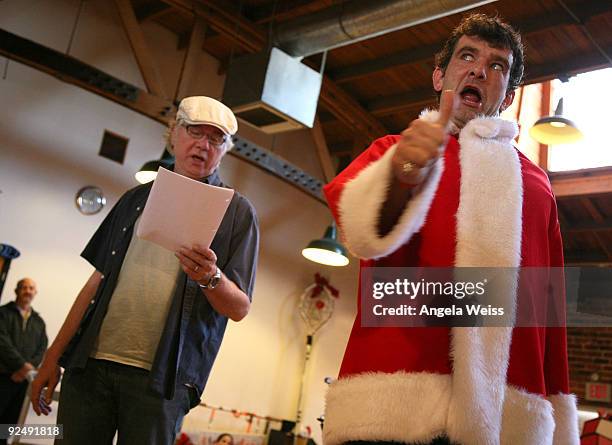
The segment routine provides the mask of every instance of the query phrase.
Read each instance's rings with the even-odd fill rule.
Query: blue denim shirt
[[[193,386],[201,395],[220,347],[228,319],[214,310],[199,285],[180,270],[176,288],[158,346],[149,376],[151,389],[168,399],[173,398],[176,385],[187,384]],[[134,188],[125,193],[109,213],[80,255],[87,260],[104,276],[94,298],[85,313],[79,328],[60,361],[60,365],[66,368],[84,368],[90,355],[106,313],[131,239],[135,223],[145,205],[153,183],[149,183]],[[217,264],[224,274],[251,298],[258,254],[259,232],[255,210],[246,198],[235,192],[224,217],[210,247],[217,254]],[[212,185],[223,186],[216,171],[202,181]]]

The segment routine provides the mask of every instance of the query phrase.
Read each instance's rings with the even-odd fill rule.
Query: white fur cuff
[[[346,184],[339,201],[339,220],[344,242],[348,248],[355,256],[366,259],[383,257],[391,253],[409,241],[413,234],[419,231],[424,223],[440,179],[443,168],[443,158],[439,158],[433,166],[429,177],[421,189],[408,203],[394,228],[384,237],[379,237],[378,226],[382,207],[386,199],[392,180],[391,160],[396,149],[395,144],[378,160],[372,163],[365,168],[353,179]]]
[[[408,443],[415,442],[427,442],[444,433],[449,402],[451,381],[449,376],[426,373],[409,373],[400,372],[392,374],[378,372],[361,374],[339,380],[331,384],[326,399],[325,423],[323,432],[325,445],[339,445],[351,440],[393,441]]]
[[[578,415],[576,405],[576,397],[572,394],[557,394],[559,395],[549,396],[547,398],[552,404],[554,411],[555,431],[554,429],[553,445],[578,445],[580,441],[578,427]]]

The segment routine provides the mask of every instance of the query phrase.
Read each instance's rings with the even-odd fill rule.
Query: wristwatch
[[[219,283],[221,279],[221,271],[217,266],[215,272],[210,278],[206,284],[204,284],[198,283],[201,288],[204,289],[214,289]]]

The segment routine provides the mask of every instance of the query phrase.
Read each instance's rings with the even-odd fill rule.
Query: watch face
[[[101,189],[94,186],[86,186],[78,191],[75,198],[76,206],[80,212],[86,215],[92,215],[100,212],[106,203],[106,199]]]

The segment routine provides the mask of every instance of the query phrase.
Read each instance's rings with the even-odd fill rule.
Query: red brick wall
[[[579,399],[579,404],[593,405],[612,406],[611,404],[603,404],[585,400],[585,384],[591,381],[591,375],[596,372],[599,376],[598,382],[612,384],[612,327],[590,328],[583,328],[573,327],[567,329],[568,353],[570,376],[570,389]]]

